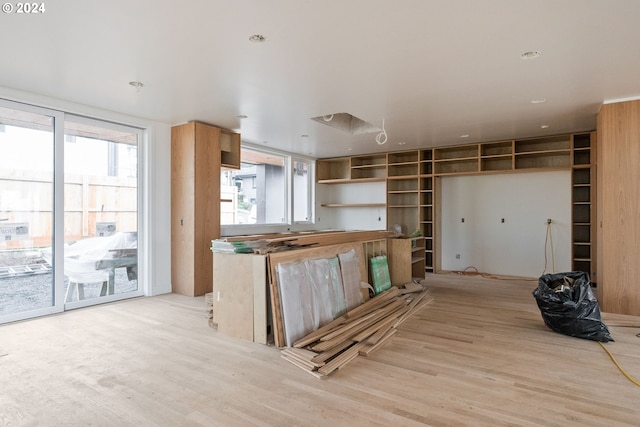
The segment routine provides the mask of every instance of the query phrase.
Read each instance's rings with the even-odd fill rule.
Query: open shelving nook
[[[326,184],[350,182],[371,182],[382,181],[386,180],[387,168],[386,154],[375,154],[369,155],[328,159],[321,160],[317,162],[317,182]]]

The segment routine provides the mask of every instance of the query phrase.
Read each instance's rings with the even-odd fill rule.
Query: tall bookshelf
[[[591,281],[595,284],[597,280],[595,267],[596,249],[595,229],[596,219],[595,191],[596,187],[595,182],[596,175],[594,166],[595,160],[595,148],[596,132],[578,134],[572,135],[572,202],[572,270],[586,272],[590,275]]]
[[[402,233],[407,236],[413,233],[415,230],[420,228],[419,208],[420,204],[420,152],[416,150],[414,151],[388,153],[387,158],[387,223],[389,227],[396,225],[400,226]]]
[[[434,208],[435,202],[435,191],[433,171],[434,171],[433,152],[432,148],[420,151],[420,177],[419,181],[420,195],[420,210],[419,214],[420,222],[420,229],[424,237],[424,261],[426,273],[435,273],[435,253],[434,249],[435,229],[435,212]]]

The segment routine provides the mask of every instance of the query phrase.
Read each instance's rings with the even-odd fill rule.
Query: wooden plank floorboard
[[[319,380],[281,358],[279,349],[224,336],[208,326],[204,299],[171,294],[123,301],[0,326],[0,344],[5,356],[0,357],[0,425],[5,426],[253,426],[597,426],[640,426],[639,389],[624,378],[597,343],[556,334],[545,326],[531,292],[537,284],[531,281],[502,280],[442,274],[428,277],[424,282],[433,301],[402,323],[393,337],[366,358],[360,356],[326,379]],[[640,379],[639,328],[616,326],[609,328],[616,342],[605,344],[631,376]],[[639,317],[604,314],[605,319],[627,325],[640,325]]]

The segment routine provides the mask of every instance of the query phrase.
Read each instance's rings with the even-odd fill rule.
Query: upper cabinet
[[[221,166],[223,167],[235,169],[240,169],[240,134],[227,130],[221,129],[220,138],[221,162]]]

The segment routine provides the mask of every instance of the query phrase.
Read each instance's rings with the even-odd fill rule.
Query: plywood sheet
[[[253,292],[253,261],[251,256],[215,253],[213,263],[214,277],[213,304],[219,332],[232,336],[252,341],[254,337],[253,312],[254,297]]]

